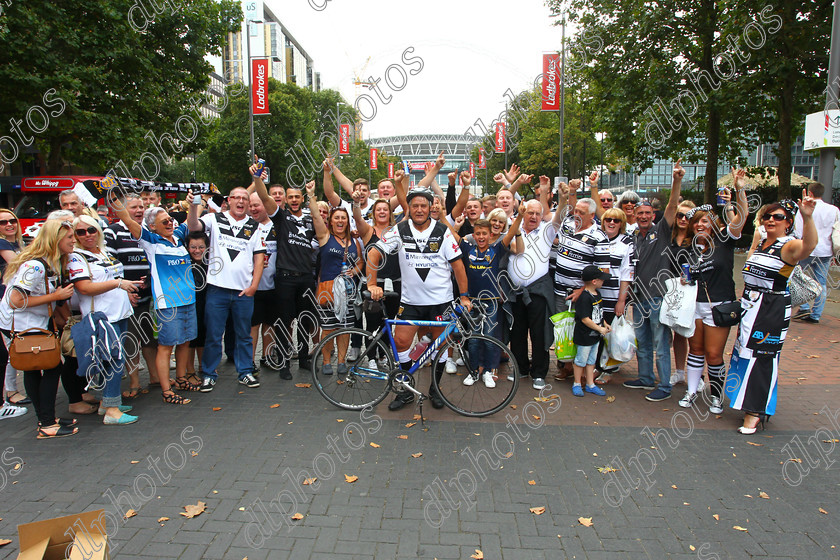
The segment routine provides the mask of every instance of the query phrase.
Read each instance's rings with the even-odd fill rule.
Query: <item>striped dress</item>
[[[773,415],[776,411],[779,355],[787,333],[791,314],[791,300],[787,283],[795,265],[782,261],[781,254],[783,245],[794,238],[789,235],[778,239],[766,248],[759,247],[745,263],[743,271],[745,286],[741,302],[743,313],[724,389],[732,408],[749,412]]]
[[[603,284],[599,291],[603,299],[602,308],[608,324],[612,322],[615,315],[614,309],[620,295],[620,281],[632,282],[633,276],[632,256],[633,252],[633,238],[629,235],[620,233],[609,241],[610,259],[609,271],[611,278]]]

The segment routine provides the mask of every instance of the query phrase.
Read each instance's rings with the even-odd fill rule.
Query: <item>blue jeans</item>
[[[656,367],[660,381],[658,388],[670,394],[671,390],[670,378],[671,374],[671,332],[670,328],[659,322],[659,312],[662,302],[662,298],[655,298],[649,301],[634,303],[633,320],[638,347],[637,352],[637,359],[639,374],[639,379],[649,386],[655,386],[655,379],[653,369],[654,351],[656,355]]]
[[[498,367],[502,350],[500,346],[482,341],[478,340],[469,340],[468,349],[470,356],[470,366],[485,371],[491,371]],[[486,315],[481,323],[480,330],[481,334],[499,339],[501,338],[501,305],[499,300],[483,300],[487,307]]]
[[[238,296],[240,290],[222,288],[209,284],[206,289],[205,323],[206,327],[206,339],[201,368],[203,377],[208,377],[214,379],[218,377],[216,370],[221,361],[222,351],[222,341],[228,316],[232,317],[235,338],[234,351],[234,361],[239,379],[245,375],[253,372],[252,341],[250,333],[251,319],[253,312],[253,296]]]
[[[831,257],[812,257],[801,260],[800,264],[804,269],[809,271],[814,278],[820,285],[823,289],[819,296],[815,300],[813,308],[808,304],[801,305],[798,311],[811,311],[810,315],[811,319],[820,320],[824,308],[827,296],[827,280]]]
[[[122,404],[121,389],[121,385],[122,371],[115,371],[110,375],[106,375],[104,386],[102,390],[102,395],[101,406],[106,408],[113,407],[117,407]],[[114,329],[118,337],[127,329],[128,323],[128,318],[110,323]]]

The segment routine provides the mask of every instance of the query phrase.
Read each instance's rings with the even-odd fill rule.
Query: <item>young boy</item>
[[[577,347],[577,351],[574,361],[574,382],[572,390],[574,396],[583,397],[585,392],[601,396],[605,396],[605,391],[594,384],[594,366],[596,362],[598,345],[601,336],[610,332],[610,327],[604,324],[603,313],[601,306],[602,299],[598,289],[603,285],[604,281],[609,279],[610,275],[601,271],[597,266],[587,265],[582,272],[582,279],[584,283],[584,289],[575,304],[575,324],[573,340]],[[581,378],[585,372],[586,378],[586,388],[581,388]]]

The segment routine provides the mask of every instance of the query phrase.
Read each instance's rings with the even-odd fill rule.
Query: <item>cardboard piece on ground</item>
[[[18,529],[20,552],[17,560],[111,560],[105,525],[104,510],[98,510],[19,525]]]

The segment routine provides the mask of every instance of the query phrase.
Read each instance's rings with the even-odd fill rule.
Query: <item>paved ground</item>
[[[747,437],[734,433],[741,417],[727,408],[721,417],[707,416],[705,406],[686,412],[673,399],[657,404],[645,402],[642,393],[611,384],[606,389],[616,400],[571,397],[569,382],[553,383],[558,399],[538,403],[530,386],[521,387],[513,409],[481,422],[426,408],[428,431],[413,422],[413,409],[391,414],[383,407],[365,416],[332,408],[311,388],[296,388],[292,383],[309,381],[301,374],[287,383],[266,369],[259,390],[237,386],[228,365],[218,389],[181,408],[164,404],[152,394],[133,401],[142,421],[128,427],[104,427],[99,418],[82,417],[80,435],[56,441],[35,441],[33,414],[0,423],[4,452],[0,457],[0,537],[13,541],[0,549],[0,560],[18,555],[16,524],[100,508],[118,513],[107,521],[116,558],[467,558],[480,549],[486,559],[565,558],[840,558],[840,503],[835,449],[840,443],[840,392],[836,364],[840,354],[840,306],[832,301],[821,325],[793,324],[783,355],[779,411],[766,431]],[[191,520],[179,515],[185,505],[206,502],[207,511]],[[578,518],[591,518],[592,527],[583,526]],[[120,519],[129,508],[138,515]],[[59,409],[67,409],[62,392]],[[529,508],[546,508],[539,516]],[[632,363],[624,373],[636,374]],[[359,477],[349,484],[344,475]]]

